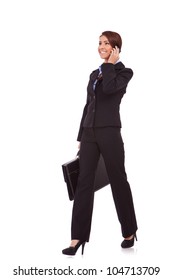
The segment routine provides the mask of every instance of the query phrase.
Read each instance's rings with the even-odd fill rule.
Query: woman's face
[[[111,53],[112,49],[113,49],[108,40],[106,36],[103,35],[99,37],[99,43],[98,50],[100,57],[106,61],[107,61]]]

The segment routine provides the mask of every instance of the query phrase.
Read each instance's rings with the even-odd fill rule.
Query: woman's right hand
[[[119,49],[116,45],[115,48],[112,49],[110,56],[108,60],[108,64],[109,63],[115,64],[119,59]]]

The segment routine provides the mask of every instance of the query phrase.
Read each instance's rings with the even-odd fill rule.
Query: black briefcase
[[[79,173],[79,159],[77,156],[76,158],[62,165],[63,175],[64,175],[64,179],[67,185],[68,195],[69,195],[69,199],[72,200],[74,199],[75,192],[76,190]],[[98,166],[97,166],[95,179],[94,186],[95,191],[99,190],[100,189],[109,184],[109,181],[105,165],[102,155],[101,154],[98,162]]]

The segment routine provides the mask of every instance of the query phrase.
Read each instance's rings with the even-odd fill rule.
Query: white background
[[[95,268],[104,271],[92,279],[113,279],[105,273],[108,266],[159,266],[161,270],[160,276],[139,276],[143,279],[166,279],[170,279],[171,271],[169,253],[172,253],[172,199],[171,190],[173,185],[172,174],[173,141],[172,130],[172,64],[173,60],[172,21],[171,0],[143,1],[132,0],[88,1],[19,0],[11,1],[5,0],[0,2],[0,132],[0,153],[1,192],[0,199],[1,231],[0,245],[2,279],[26,279],[26,276],[13,276],[13,269],[18,267],[27,268],[33,267],[44,268],[65,268],[69,265],[73,268]],[[121,113],[123,126],[122,133],[124,139],[126,155],[126,169],[133,194],[138,222],[138,241],[132,249],[124,251],[120,248],[122,237],[109,186],[96,193],[90,242],[86,245],[84,258],[79,253],[73,258],[63,256],[60,251],[69,245],[72,202],[68,198],[66,186],[63,179],[61,165],[76,156],[77,144],[76,140],[81,116],[86,97],[86,88],[90,72],[95,69],[102,63],[97,52],[98,37],[104,30],[112,30],[121,34],[123,41],[121,60],[127,67],[132,67],[134,74],[122,102]],[[41,279],[55,279],[59,276],[36,276]],[[127,275],[125,280],[135,276]],[[89,279],[89,276],[82,276],[82,279]],[[27,279],[33,279],[32,275]]]

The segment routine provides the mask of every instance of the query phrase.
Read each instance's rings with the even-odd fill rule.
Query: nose
[[[105,47],[101,46],[99,46],[99,50],[105,50]]]

